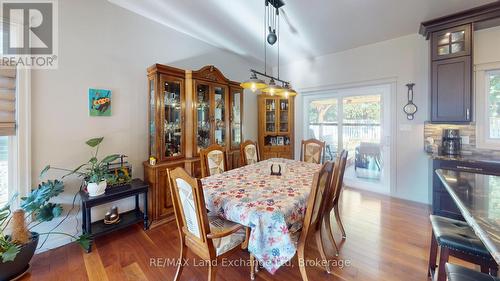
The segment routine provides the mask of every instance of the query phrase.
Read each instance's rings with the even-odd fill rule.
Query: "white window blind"
[[[15,135],[16,131],[16,69],[0,69],[0,136],[6,136]]]

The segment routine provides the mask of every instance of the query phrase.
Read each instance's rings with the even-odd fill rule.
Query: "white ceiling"
[[[284,10],[296,32],[292,32],[292,28],[286,24],[283,15],[281,22],[281,58],[286,61],[310,58],[341,51],[418,32],[420,22],[495,1],[496,0],[285,0]],[[253,59],[264,60],[263,34],[264,0],[108,0],[115,4],[215,46]],[[271,60],[271,65],[276,65],[276,60]]]

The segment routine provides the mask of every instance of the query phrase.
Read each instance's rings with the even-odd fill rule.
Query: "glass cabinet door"
[[[461,56],[470,55],[471,51],[471,25],[465,25],[433,33],[432,38],[432,45],[433,60],[437,60]]]
[[[289,103],[288,99],[280,99],[279,102],[279,132],[281,133],[285,133],[289,131]]]
[[[155,78],[150,78],[148,88],[149,86],[149,101],[150,103],[148,116],[149,114],[149,156],[152,156],[157,157],[156,142],[156,107],[155,84]]]
[[[265,112],[266,110],[265,116],[266,120],[265,127],[265,131],[268,133],[272,133],[276,132],[276,100],[274,99],[265,99]]]
[[[214,142],[221,146],[226,146],[226,126],[225,122],[226,118],[226,111],[227,89],[219,86],[214,86],[214,114],[213,118],[214,126]]]
[[[196,105],[196,122],[197,120],[196,128],[197,148],[197,152],[208,147],[211,141],[210,126],[210,86],[205,84],[196,84],[196,95],[195,99]]]
[[[182,119],[182,112],[183,92],[181,92],[182,82],[178,80],[162,76],[161,79],[161,96],[163,100],[163,110],[162,114],[163,126],[163,145],[162,158],[178,157],[183,155],[182,134],[183,136]]]
[[[231,122],[230,126],[231,130],[231,146],[238,149],[241,143],[242,133],[242,114],[241,110],[242,94],[242,89],[231,89]]]

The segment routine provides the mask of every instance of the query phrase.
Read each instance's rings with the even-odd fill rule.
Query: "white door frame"
[[[390,168],[388,169],[389,193],[396,193],[396,173],[397,159],[396,155],[397,151],[397,145],[396,140],[397,130],[397,78],[389,78],[372,81],[338,85],[331,85],[306,89],[299,89],[302,103],[302,108],[300,108],[302,116],[298,115],[296,120],[296,124],[302,124],[302,128],[296,131],[296,147],[300,149],[300,141],[308,134],[303,130],[307,127],[308,121],[308,116],[307,114],[309,102],[316,99],[338,98],[340,102],[342,97],[349,96],[351,92],[354,95],[363,95],[364,91],[370,89],[372,94],[374,88],[380,87],[386,90],[388,86],[390,90],[389,98],[390,118],[388,126],[390,128],[389,139],[382,140],[383,144],[390,147]],[[387,135],[385,132],[380,135],[383,136]],[[382,109],[387,106],[383,104]],[[344,92],[342,95],[338,92]],[[376,192],[378,190],[370,190]],[[340,116],[343,113],[339,112]]]

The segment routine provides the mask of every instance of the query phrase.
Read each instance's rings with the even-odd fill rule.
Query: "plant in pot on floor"
[[[109,164],[114,161],[120,158],[121,155],[117,154],[112,154],[105,157],[99,161],[98,158],[99,146],[104,138],[100,137],[91,139],[85,142],[88,146],[95,149],[90,159],[85,163],[72,170],[68,169],[48,166],[41,172],[44,173],[50,169],[59,170],[68,172],[64,177],[75,174],[84,179],[84,184],[89,195],[93,197],[104,194],[108,183],[116,180],[116,177],[109,173]]]
[[[78,236],[56,231],[57,227],[69,217],[70,210],[60,223],[53,227],[48,232],[42,233],[33,232],[34,228],[44,223],[52,221],[56,217],[60,216],[63,211],[61,204],[49,202],[54,198],[61,194],[64,190],[64,185],[62,181],[58,180],[47,180],[49,181],[43,182],[34,189],[25,197],[21,198],[20,205],[20,209],[12,211],[9,203],[0,209],[0,280],[10,280],[22,276],[29,268],[29,263],[35,252],[40,237],[46,237],[45,241],[51,235],[62,235],[69,236],[72,240],[77,242],[82,248],[86,249],[90,247],[90,237],[85,234]],[[9,201],[12,202],[15,197]]]

